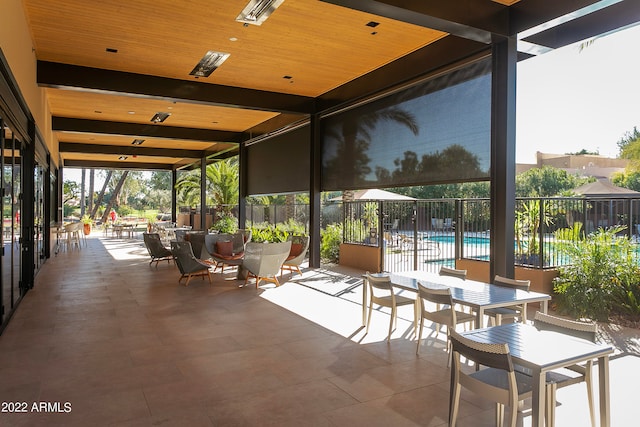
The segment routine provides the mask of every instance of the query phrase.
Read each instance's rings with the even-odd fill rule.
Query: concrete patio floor
[[[368,335],[361,326],[361,282],[357,279],[362,272],[337,268],[304,271],[304,276],[287,275],[279,289],[271,285],[239,287],[233,274],[213,274],[213,284],[195,277],[188,287],[178,285],[179,270],[172,263],[151,267],[142,240],[114,239],[95,231],[87,240],[87,246],[50,258],[37,276],[35,288],[27,294],[0,339],[0,395],[2,402],[25,402],[29,405],[25,413],[0,413],[0,426],[158,426],[441,426],[447,424],[449,377],[443,333],[429,336],[417,357],[411,307],[401,307],[399,321],[390,343],[385,340],[389,321],[388,311],[376,310]],[[612,426],[638,425],[634,408],[640,376],[640,330],[603,326],[601,336],[619,349],[610,361]],[[558,390],[557,426],[589,426],[585,387],[581,384]],[[463,391],[459,426],[494,426],[493,404]],[[33,402],[49,403],[49,411],[33,411]],[[526,406],[520,425],[531,425]]]

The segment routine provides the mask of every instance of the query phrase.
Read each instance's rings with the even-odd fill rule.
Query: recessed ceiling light
[[[238,41],[238,38],[236,37],[230,37],[229,40],[233,42]]]
[[[165,121],[171,114],[172,113],[162,112],[157,112],[151,119],[150,121],[156,123],[161,123]]]
[[[250,0],[240,14],[236,17],[236,21],[241,22],[245,24],[260,25],[282,4],[284,0]]]
[[[212,51],[208,51],[199,62],[193,69],[189,74],[198,77],[207,77],[225,61],[231,54],[225,53]]]
[[[131,144],[134,145],[140,145],[146,140],[142,139],[134,139]]]
[[[133,115],[135,114],[135,111],[128,111],[128,114]]]

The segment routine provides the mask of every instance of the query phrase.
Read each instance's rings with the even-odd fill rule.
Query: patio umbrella
[[[367,190],[359,190],[354,193],[354,200],[385,200],[394,201],[392,200],[404,201],[417,200],[411,197],[399,194],[384,190],[378,189],[369,189]],[[330,201],[338,201],[342,200],[342,196],[331,198]]]

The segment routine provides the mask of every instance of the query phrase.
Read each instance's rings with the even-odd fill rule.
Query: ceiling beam
[[[585,7],[587,7],[599,2],[601,0],[582,0],[560,1],[538,0],[520,0],[509,7],[510,25],[510,31],[511,35],[515,35],[519,33],[541,25],[553,20],[567,15]]]
[[[64,167],[84,168],[103,169],[124,170],[122,169],[143,170],[171,170],[176,169],[181,165],[157,163],[130,162],[122,161],[99,161],[77,160],[64,160]]]
[[[493,34],[507,35],[509,28],[509,14],[508,7],[495,2],[488,1],[466,0],[449,1],[435,0],[381,0],[377,1],[365,0],[323,0],[325,2],[376,15],[448,33],[463,38],[490,45]]]
[[[52,117],[52,131],[60,131],[86,133],[148,137],[181,140],[192,140],[210,142],[224,142],[241,143],[243,135],[241,132],[237,132],[203,129],[176,127],[154,124],[142,124],[104,121],[58,117]]]
[[[203,158],[208,154],[203,150],[172,149],[166,148],[154,148],[135,146],[93,144],[73,143],[60,141],[58,150],[62,153],[76,153],[99,154],[129,155],[162,157],[189,158],[198,159]]]
[[[558,48],[632,25],[640,22],[640,2],[633,2],[625,1],[613,4],[607,7],[546,30],[525,38],[525,41],[552,48]]]
[[[313,98],[295,95],[251,89],[153,76],[44,61],[37,61],[37,82],[38,86],[91,92],[108,93],[154,99],[161,98],[166,100],[251,109],[264,111],[275,112],[312,114],[314,107]]]

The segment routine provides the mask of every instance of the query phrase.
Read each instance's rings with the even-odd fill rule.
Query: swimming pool
[[[464,236],[463,244],[467,245],[482,246],[484,245],[489,246],[490,244],[490,238],[486,237],[470,236]],[[445,235],[441,236],[425,236],[425,240],[443,243],[454,244],[455,242],[455,236],[451,235]]]

